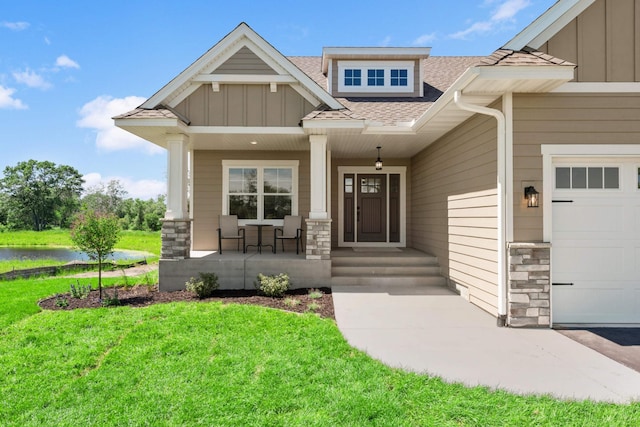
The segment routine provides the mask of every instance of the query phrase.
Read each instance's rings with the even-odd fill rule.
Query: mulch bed
[[[143,307],[155,304],[182,301],[207,302],[212,301],[219,301],[225,303],[248,304],[261,306],[299,313],[309,312],[308,305],[313,303],[320,306],[312,311],[324,318],[335,319],[333,302],[330,288],[318,288],[322,293],[321,298],[309,298],[309,289],[297,289],[288,291],[283,298],[274,298],[261,295],[255,290],[217,290],[211,298],[200,299],[192,293],[185,290],[170,292],[161,292],[154,288],[150,288],[146,286],[137,286],[127,289],[121,287],[117,288],[120,306]],[[49,310],[71,310],[81,308],[98,308],[102,306],[99,300],[98,290],[92,290],[88,297],[84,299],[73,298],[68,294],[61,294],[44,299],[38,303],[41,308]],[[69,306],[61,307],[56,303],[59,298],[65,298]],[[103,288],[103,297],[105,292],[111,297],[114,292],[113,288]],[[298,305],[284,304],[289,298],[299,301]]]

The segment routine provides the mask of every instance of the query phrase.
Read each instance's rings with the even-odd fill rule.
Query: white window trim
[[[263,185],[263,172],[265,168],[292,168],[292,215],[298,215],[298,178],[299,160],[222,160],[223,178],[222,205],[222,214],[228,214],[229,178],[229,168],[254,168],[258,169],[258,183],[259,187]],[[283,220],[267,220],[259,218],[257,219],[241,219],[238,221],[239,225],[245,225],[251,223],[258,223],[274,225],[283,225]],[[261,197],[258,197],[258,215],[261,215],[263,210],[263,202]],[[263,194],[260,191],[258,195]]]
[[[375,167],[363,166],[355,167],[351,166],[338,166],[338,247],[406,247],[406,166],[384,166],[382,171],[375,170]],[[357,242],[357,230],[355,233],[355,242],[344,242],[344,174],[382,174],[387,175],[387,229],[386,233],[387,237],[387,242]],[[390,174],[400,174],[400,180],[400,238],[400,242],[389,242],[389,190],[388,179]],[[357,192],[356,187],[357,183],[354,180],[354,192]],[[356,211],[354,208],[354,216]]]
[[[414,67],[415,63],[412,61],[338,61],[338,91],[348,93],[413,93],[415,85]],[[348,69],[357,69],[361,70],[361,86],[346,86],[344,83],[344,72]],[[384,70],[384,86],[368,86],[367,82],[369,69],[380,69]],[[391,69],[407,70],[407,86],[391,86]]]

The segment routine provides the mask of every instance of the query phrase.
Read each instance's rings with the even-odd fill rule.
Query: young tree
[[[37,231],[43,230],[53,223],[62,226],[68,225],[70,216],[77,210],[83,182],[81,174],[71,166],[59,165],[49,161],[30,160],[25,162],[20,162],[14,167],[7,166],[4,170],[4,175],[0,180],[0,193],[4,195],[6,206],[8,225],[18,228],[31,228]]]
[[[105,214],[94,211],[82,211],[76,218],[71,227],[71,238],[73,242],[79,249],[87,254],[91,260],[98,260],[99,272],[98,278],[99,292],[99,297],[102,301],[102,288],[101,284],[102,272],[102,262],[112,253],[114,248],[120,237],[121,230],[119,224],[118,218],[112,214]]]

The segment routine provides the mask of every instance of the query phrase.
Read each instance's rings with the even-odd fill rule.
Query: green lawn
[[[521,397],[502,392],[446,384],[437,379],[389,368],[347,345],[333,321],[311,315],[298,315],[252,306],[226,306],[219,303],[175,303],[135,309],[124,307],[73,311],[41,312],[35,304],[39,298],[68,290],[69,279],[0,281],[0,426],[152,425],[157,426],[194,425],[375,426],[468,426],[570,425],[575,426],[638,426],[640,404],[628,405],[596,404],[588,402],[563,402],[543,397]]]

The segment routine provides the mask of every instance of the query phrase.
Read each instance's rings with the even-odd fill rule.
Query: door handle
[[[358,206],[357,209],[357,222],[361,221],[360,220],[360,206]]]

